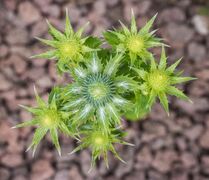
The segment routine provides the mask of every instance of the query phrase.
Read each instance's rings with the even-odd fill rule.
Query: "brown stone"
[[[159,22],[164,23],[176,22],[180,22],[184,21],[186,17],[185,18],[185,14],[180,8],[174,7],[172,8],[167,8],[160,13],[158,18],[159,20]]]
[[[159,137],[163,137],[166,133],[166,129],[164,125],[156,121],[144,121],[143,126],[144,133],[142,135],[142,141],[150,141],[154,139]]]
[[[39,21],[33,25],[32,31],[31,32],[31,36],[34,37],[40,37],[47,32],[48,28],[47,24],[45,20],[40,20],[42,21]]]
[[[150,167],[150,165],[152,161],[153,158],[149,148],[145,146],[145,147],[142,148],[138,153],[136,157],[137,161],[136,166],[135,164],[135,168],[140,169],[142,169]]]
[[[19,166],[23,164],[23,159],[20,154],[8,154],[4,155],[1,159],[1,163],[6,166],[12,168],[18,167]]]
[[[205,57],[207,53],[206,54],[206,49],[204,45],[196,43],[197,42],[191,42],[193,43],[189,43],[188,48],[188,54],[189,58],[193,59],[194,60],[199,63],[199,62],[204,60],[206,57]]]
[[[209,131],[208,130],[204,132],[201,136],[199,142],[201,147],[208,149],[209,149]]]
[[[0,58],[3,58],[8,55],[9,51],[9,48],[5,45],[0,45]]]
[[[28,33],[25,29],[21,28],[13,28],[12,30],[11,28],[10,34],[9,32],[6,36],[6,40],[8,43],[13,45],[14,44],[24,44],[28,42]]]
[[[155,168],[160,172],[164,173],[170,170],[172,162],[173,162],[178,159],[178,156],[175,151],[170,150],[166,150],[164,151],[158,151],[156,155],[152,164],[153,167]]]
[[[45,180],[49,179],[54,175],[54,171],[49,161],[45,160],[39,160],[35,162],[32,167],[31,180],[37,180],[37,179],[41,180]]]
[[[196,158],[192,153],[188,152],[184,152],[180,157],[183,162],[184,166],[184,167],[188,168],[188,169],[193,167],[197,164],[196,159]]]
[[[45,76],[41,77],[41,78],[37,80],[36,84],[42,88],[48,88],[52,86],[53,84],[52,83],[52,79],[51,81],[50,77],[46,76]]]
[[[18,8],[18,13],[23,22],[25,22],[26,25],[29,25],[37,21],[41,18],[39,10],[30,2],[28,1],[24,1],[26,2],[21,3]]]
[[[1,180],[9,180],[10,176],[10,172],[5,168],[0,168],[0,174]]]
[[[69,174],[69,179],[83,180],[83,179],[77,167],[73,166],[70,170],[68,176]]]
[[[11,85],[10,81],[6,79],[3,75],[0,74],[0,80],[1,84],[0,87],[0,91],[5,91],[9,89],[9,87],[10,89],[12,85]]]

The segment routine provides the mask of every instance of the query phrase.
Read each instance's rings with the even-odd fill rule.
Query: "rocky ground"
[[[209,17],[201,15],[208,13],[207,0],[107,0],[0,0],[0,7],[0,180],[70,180],[103,180],[120,180],[204,180],[209,179],[209,51]],[[149,116],[143,121],[124,124],[129,133],[127,140],[135,144],[135,147],[118,147],[121,156],[126,160],[128,164],[123,164],[110,156],[110,168],[106,169],[103,164],[99,164],[97,168],[90,173],[87,173],[90,162],[90,153],[86,150],[72,156],[66,155],[77,145],[73,141],[64,136],[60,137],[62,144],[62,158],[58,156],[48,137],[42,143],[33,159],[30,151],[25,153],[32,136],[33,128],[25,128],[11,131],[10,127],[20,122],[31,118],[30,114],[21,109],[17,104],[34,105],[33,85],[35,84],[42,97],[47,97],[47,93],[54,84],[61,84],[68,81],[68,77],[62,78],[56,76],[55,63],[40,59],[32,60],[27,57],[46,49],[33,37],[47,37],[47,28],[45,18],[49,19],[52,23],[62,28],[64,24],[64,12],[66,7],[69,8],[69,12],[74,27],[78,27],[88,21],[92,22],[86,32],[98,35],[105,29],[118,26],[118,19],[128,23],[130,16],[130,8],[133,8],[137,17],[137,22],[140,27],[152,16],[158,12],[158,17],[154,28],[159,28],[158,35],[166,40],[171,47],[168,51],[171,62],[183,56],[184,58],[180,67],[184,69],[186,75],[198,77],[198,80],[182,86],[195,104],[190,104],[174,98],[170,98],[171,108],[170,118],[166,115],[160,106],[156,105]],[[155,54],[159,54],[159,50],[155,50]]]

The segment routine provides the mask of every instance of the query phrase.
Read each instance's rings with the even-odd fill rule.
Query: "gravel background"
[[[98,0],[0,0],[0,180],[12,179],[17,180],[80,180],[84,179],[91,180],[120,180],[204,180],[209,179],[209,51],[209,16],[201,16],[209,7],[208,0]],[[172,98],[170,99],[171,105],[171,114],[169,118],[157,103],[148,118],[140,122],[128,123],[124,125],[129,133],[127,140],[137,145],[133,147],[117,147],[121,155],[127,162],[126,166],[110,156],[110,167],[108,171],[101,162],[95,170],[88,174],[90,159],[90,152],[86,150],[71,156],[67,155],[77,144],[63,135],[61,138],[63,157],[58,156],[48,137],[42,142],[37,151],[35,158],[31,157],[31,152],[25,152],[31,140],[33,128],[25,128],[11,131],[10,127],[20,122],[31,118],[30,114],[21,109],[17,104],[34,105],[33,85],[35,84],[41,96],[46,98],[48,93],[53,85],[69,81],[68,77],[61,78],[56,75],[55,63],[39,59],[31,60],[27,57],[47,49],[34,39],[34,36],[43,37],[48,37],[45,18],[49,19],[52,23],[62,28],[64,24],[64,13],[66,6],[69,10],[71,20],[75,28],[88,21],[92,22],[86,32],[99,36],[103,30],[113,26],[118,27],[118,19],[127,23],[130,18],[130,8],[133,8],[137,17],[137,22],[140,27],[152,16],[158,11],[159,14],[154,28],[159,28],[158,35],[164,38],[172,48],[167,49],[171,62],[183,56],[184,58],[180,67],[185,70],[185,75],[197,76],[198,80],[182,86],[195,104],[191,104]],[[161,49],[154,49],[155,53],[159,55]]]

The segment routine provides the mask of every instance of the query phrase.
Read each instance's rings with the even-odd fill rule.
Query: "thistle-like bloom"
[[[33,57],[37,58],[56,59],[58,60],[57,65],[57,67],[60,72],[65,72],[69,65],[70,67],[75,66],[78,62],[83,61],[85,53],[92,51],[91,47],[86,46],[85,43],[88,37],[82,38],[83,30],[84,32],[84,27],[79,29],[77,32],[74,32],[69,19],[67,9],[66,11],[66,20],[65,29],[64,33],[63,33],[56,29],[47,21],[49,28],[49,32],[53,39],[52,40],[48,40],[39,38],[36,39],[40,40],[43,43],[47,45],[52,47],[53,49],[44,53],[37,55],[31,57]]]
[[[130,102],[122,96],[124,93],[134,91],[138,89],[138,85],[137,82],[127,76],[121,75],[120,76],[116,75],[117,70],[118,71],[122,55],[116,55],[107,62],[105,66],[102,65],[99,58],[94,53],[92,59],[89,63],[86,63],[86,68],[78,67],[72,69],[72,75],[75,81],[64,89],[64,99],[66,103],[63,107],[64,110],[70,110],[75,111],[75,118],[76,123],[81,124],[86,122],[84,121],[91,116],[96,115],[97,117],[97,121],[102,124],[104,129],[108,129],[109,125],[115,125],[120,123],[121,113],[127,110],[129,106]]]
[[[96,125],[94,125],[93,128],[92,128],[87,131],[82,132],[83,138],[81,138],[80,145],[74,149],[71,153],[71,154],[76,152],[85,148],[90,148],[91,150],[92,156],[92,160],[91,167],[94,167],[96,160],[101,158],[102,156],[104,160],[107,167],[108,167],[108,158],[107,156],[109,151],[113,153],[113,155],[121,161],[125,163],[121,158],[116,151],[114,147],[114,144],[121,144],[133,146],[132,144],[126,142],[121,140],[122,136],[123,136],[123,132],[119,129],[112,128],[109,133],[105,133],[101,127]]]
[[[68,119],[68,115],[66,112],[62,111],[59,110],[56,103],[56,96],[54,93],[52,97],[50,95],[49,99],[49,102],[45,102],[45,101],[41,99],[35,89],[36,100],[38,104],[38,107],[33,108],[31,107],[21,106],[33,114],[34,114],[34,118],[31,120],[17,125],[12,128],[18,128],[22,127],[33,126],[33,125],[38,126],[35,131],[34,136],[32,140],[32,142],[27,150],[31,149],[32,147],[33,151],[33,156],[38,145],[42,139],[46,134],[49,130],[52,141],[52,142],[55,146],[60,156],[61,152],[60,147],[58,139],[58,129],[62,131],[62,132],[72,136],[72,134],[65,123],[64,124],[64,119]]]
[[[137,28],[135,18],[132,10],[132,13],[131,24],[130,31],[121,21],[120,23],[122,27],[122,30],[118,31],[110,31],[106,33],[104,33],[105,38],[114,48],[115,46],[117,50],[121,52],[125,52],[129,55],[131,62],[132,67],[138,57],[140,59],[143,61],[149,60],[152,56],[151,52],[148,51],[149,48],[160,46],[162,45],[161,40],[160,38],[155,37],[155,34],[156,30],[150,32],[150,28],[151,28],[156,17],[156,15],[153,17],[147,22],[145,26],[138,31]]]
[[[160,102],[168,114],[169,111],[168,102],[168,100],[166,94],[171,95],[173,95],[184,100],[189,100],[189,99],[181,90],[177,89],[174,85],[193,80],[196,78],[188,77],[181,77],[181,72],[175,72],[176,67],[177,67],[181,60],[182,59],[180,59],[170,66],[166,68],[167,64],[167,59],[164,48],[162,48],[162,51],[160,61],[158,65],[156,63],[154,59],[151,59],[151,65],[149,70],[147,71],[140,69],[133,68],[138,73],[139,77],[143,80],[143,84],[141,85],[141,89],[143,93],[149,97],[148,104],[150,108],[155,101],[157,96],[160,100]]]

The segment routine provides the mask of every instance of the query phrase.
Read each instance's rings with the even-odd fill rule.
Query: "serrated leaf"
[[[170,86],[168,87],[166,92],[171,95],[173,95],[184,100],[189,100],[189,98],[181,91],[173,86]]]
[[[175,77],[175,76],[171,78],[171,84],[177,84],[189,81],[194,80],[197,78],[189,77]]]
[[[131,24],[131,31],[133,34],[137,34],[137,27],[135,18],[134,13],[132,8],[131,13],[132,11]]]
[[[58,30],[52,26],[48,20],[46,21],[49,27],[49,32],[54,39],[59,41],[66,38],[65,37],[59,30]]]
[[[38,58],[51,59],[55,59],[56,57],[56,52],[58,51],[54,50],[51,50],[53,51],[47,51],[47,52],[32,56],[30,57],[33,58]]]
[[[151,28],[157,16],[157,14],[151,18],[139,32],[139,34],[144,34],[149,33],[150,28]]]
[[[58,134],[56,128],[52,128],[51,130],[50,128],[50,133],[52,140],[52,141],[56,148],[60,156],[61,154],[61,150],[58,138]]]
[[[95,49],[99,47],[102,43],[102,42],[99,38],[91,36],[86,39],[84,44],[89,47],[93,49]]]
[[[160,100],[160,102],[164,108],[165,110],[168,114],[169,116],[169,112],[168,101],[167,97],[165,93],[159,93],[158,96]]]
[[[182,58],[180,58],[180,59],[166,69],[167,72],[171,74],[172,72],[173,74],[176,68],[179,64],[181,62]]]
[[[158,69],[163,70],[165,70],[167,63],[167,58],[165,53],[165,49],[166,48],[162,47],[161,55],[160,62],[158,66]]]
[[[27,121],[17,125],[12,128],[19,128],[26,127],[30,126],[37,125],[39,121],[37,119],[34,119]]]
[[[66,9],[66,14],[65,27],[65,34],[67,37],[71,37],[70,36],[73,32],[73,28],[72,28],[68,13],[68,9]]]

